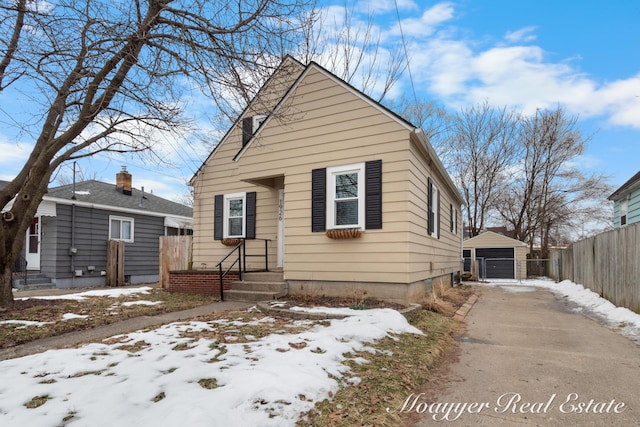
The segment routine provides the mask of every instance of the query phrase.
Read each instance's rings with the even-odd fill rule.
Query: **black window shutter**
[[[256,239],[256,192],[247,192],[246,195],[246,227],[245,232],[246,239]]]
[[[431,235],[434,230],[434,219],[432,202],[433,194],[433,184],[431,178],[428,178],[427,204],[428,210],[427,220],[428,226],[428,234]]]
[[[441,194],[439,190],[437,194],[438,195],[437,202],[437,216],[438,220],[436,225],[437,229],[437,236],[438,240],[440,238],[441,226]]]
[[[365,178],[366,184],[365,189],[366,193],[365,200],[365,229],[382,229],[382,160],[376,160],[374,161],[365,162]]]
[[[312,204],[311,208],[312,212],[312,232],[322,232],[326,230],[326,168],[316,169],[312,170]]]
[[[223,240],[223,214],[224,204],[223,195],[216,195],[214,198],[214,240]]]
[[[450,231],[453,232],[454,230],[454,209],[452,204],[450,204]]]
[[[252,117],[248,117],[243,119],[242,124],[242,142],[243,148],[251,138],[253,134],[253,119]]]

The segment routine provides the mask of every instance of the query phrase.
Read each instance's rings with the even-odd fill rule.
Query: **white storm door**
[[[25,258],[27,262],[27,270],[40,270],[40,244],[41,236],[40,217],[34,217],[33,221],[27,232],[25,243]]]

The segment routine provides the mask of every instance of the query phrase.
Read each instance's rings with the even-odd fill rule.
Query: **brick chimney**
[[[116,174],[116,190],[126,195],[132,195],[132,175],[127,172],[126,166],[122,166],[122,171]]]

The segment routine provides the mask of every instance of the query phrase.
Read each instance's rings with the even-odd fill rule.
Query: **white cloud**
[[[0,134],[0,168],[2,172],[0,179],[7,180],[13,179],[18,173],[28,158],[33,148],[30,144],[19,142],[10,142],[4,139],[4,137]]]
[[[450,3],[440,3],[428,9],[418,18],[408,18],[401,21],[402,32],[406,38],[417,39],[422,39],[430,36],[435,33],[438,28],[444,23],[452,19],[454,15],[454,6]],[[400,35],[400,29],[398,25],[394,25],[391,30],[391,34],[398,36]]]
[[[554,108],[561,105],[571,114],[582,118],[605,117],[613,126],[626,126],[640,129],[640,73],[629,78],[612,81],[601,81],[577,69],[571,62],[572,58],[559,61],[550,61],[545,47],[521,43],[535,40],[534,27],[526,27],[507,34],[505,39],[513,44],[506,47],[499,41],[487,46],[478,41],[460,38],[460,30],[444,23],[454,18],[452,5],[441,3],[429,9],[419,18],[412,18],[402,21],[406,36],[411,33],[411,66],[414,83],[434,95],[453,108],[486,101],[496,105],[507,105],[519,107],[525,113],[532,113],[538,108]],[[390,32],[395,31],[395,25],[390,25]],[[428,39],[423,38],[425,34],[432,34]]]
[[[418,5],[412,0],[363,0],[356,3],[355,9],[364,13],[380,14],[395,11],[396,4],[399,10],[414,10],[418,9]]]
[[[527,42],[535,40],[537,37],[533,32],[538,28],[535,26],[528,26],[515,31],[510,31],[506,33],[505,38],[508,41],[512,43],[523,42]]]

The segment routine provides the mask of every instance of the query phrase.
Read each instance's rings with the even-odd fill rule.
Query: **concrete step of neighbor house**
[[[41,273],[27,273],[26,277],[21,275],[14,278],[12,283],[14,288],[22,290],[36,290],[51,289],[55,289],[56,287],[47,276]]]
[[[243,274],[243,280],[232,283],[231,290],[224,290],[224,299],[230,301],[238,301],[255,302],[273,300],[287,295],[287,284],[284,280],[282,271],[276,271],[272,272],[251,272]]]

